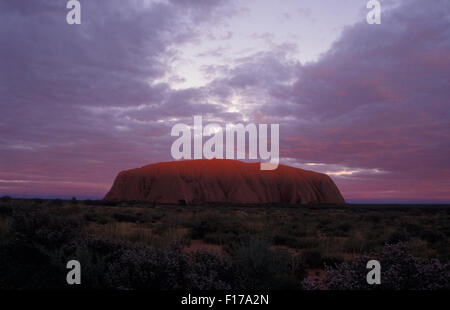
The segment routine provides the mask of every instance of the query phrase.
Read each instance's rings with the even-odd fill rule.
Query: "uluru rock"
[[[156,163],[139,168],[120,172],[116,178],[112,187],[104,199],[110,201],[145,201],[158,203],[185,204],[207,203],[211,202],[228,203],[279,203],[302,204],[346,204],[336,185],[328,175],[283,165],[279,165],[276,170],[260,170],[260,163],[247,163],[235,160],[219,159],[206,160],[202,159]]]

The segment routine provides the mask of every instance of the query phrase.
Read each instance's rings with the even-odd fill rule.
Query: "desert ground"
[[[201,205],[168,205],[138,202],[110,202],[98,200],[76,200],[14,199],[4,196],[0,201],[0,288],[72,288],[66,284],[66,262],[73,259],[80,261],[82,272],[81,288],[153,289],[450,289],[449,247],[450,225],[450,205],[230,205],[213,204]],[[382,285],[371,286],[366,283],[367,270],[365,265],[370,258],[379,260],[382,267]]]

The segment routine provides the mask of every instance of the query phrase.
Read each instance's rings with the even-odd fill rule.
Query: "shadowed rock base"
[[[281,165],[275,170],[267,171],[260,170],[260,163],[246,163],[234,160],[218,159],[212,160],[193,160],[166,162],[148,165],[140,168],[120,172],[116,178],[112,187],[103,199],[111,201],[145,201],[159,203],[184,204],[209,203],[279,203],[302,204],[346,204],[336,185],[328,175],[292,167]]]

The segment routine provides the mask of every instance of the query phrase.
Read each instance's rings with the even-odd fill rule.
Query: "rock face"
[[[280,203],[303,204],[346,204],[337,187],[328,175],[282,165],[274,170],[260,170],[260,163],[246,163],[234,160],[218,159],[211,160],[193,160],[166,162],[148,165],[140,168],[120,172],[116,178],[112,187],[103,199],[111,201],[145,201],[158,203],[189,204],[213,202],[232,203]]]

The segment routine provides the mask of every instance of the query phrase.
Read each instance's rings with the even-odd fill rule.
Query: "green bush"
[[[233,261],[236,267],[237,273],[238,288],[253,289],[300,289],[300,284],[305,275],[305,271],[303,263],[298,258],[294,257],[286,251],[280,249],[273,251],[268,249],[270,244],[268,241],[252,235],[248,240],[237,245],[233,252]]]
[[[83,217],[84,220],[90,222],[95,222],[104,225],[108,223],[109,221],[107,217],[100,215],[96,213],[85,213]]]

